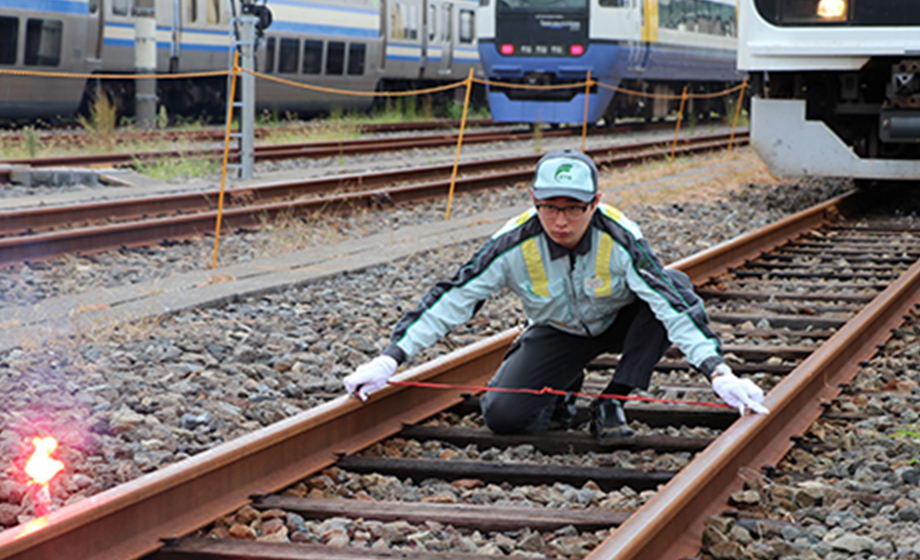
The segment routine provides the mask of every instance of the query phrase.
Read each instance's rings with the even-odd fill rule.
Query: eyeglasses
[[[562,207],[551,204],[541,203],[537,203],[535,206],[539,214],[545,218],[550,219],[555,219],[561,211],[567,219],[574,220],[582,217],[591,206],[591,204],[579,205],[567,205]]]

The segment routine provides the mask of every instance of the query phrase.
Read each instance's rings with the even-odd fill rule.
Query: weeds
[[[77,120],[80,125],[91,136],[91,142],[104,149],[109,150],[113,149],[115,142],[115,131],[117,115],[117,109],[108,96],[101,88],[97,88],[89,108],[90,113],[88,118],[82,115],[77,115]]]
[[[165,105],[161,105],[158,111],[156,121],[156,128],[162,130],[166,129],[169,124],[169,119]]]
[[[222,162],[214,159],[189,157],[180,155],[173,158],[166,159],[144,160],[135,157],[133,161],[134,168],[137,172],[155,179],[166,181],[171,181],[187,177],[201,177],[218,174],[221,169]]]
[[[917,432],[911,429],[902,428],[897,431],[891,434],[890,433],[890,437],[909,437],[915,440],[920,441],[920,432]],[[910,460],[909,464],[912,466],[917,463],[920,458],[920,451]]]
[[[25,146],[30,158],[36,158],[38,153],[40,144],[40,135],[33,126],[28,126],[22,129],[22,133]]]

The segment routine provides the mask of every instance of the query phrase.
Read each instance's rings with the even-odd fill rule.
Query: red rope
[[[690,401],[634,396],[628,396],[612,394],[600,394],[580,392],[570,392],[545,386],[541,389],[523,388],[510,388],[453,384],[407,381],[391,381],[387,382],[392,385],[444,390],[451,389],[459,389],[477,392],[481,391],[539,395],[557,395],[564,396],[570,394],[580,397],[596,399],[600,398],[638,401],[644,402],[668,404],[694,405],[718,408],[726,408],[733,409],[730,405],[723,403],[700,401]]]

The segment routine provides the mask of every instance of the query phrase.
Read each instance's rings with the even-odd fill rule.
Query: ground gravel
[[[32,348],[27,341],[0,356],[0,526],[12,526],[33,518],[33,500],[21,473],[34,436],[52,434],[62,442],[58,456],[67,466],[52,488],[54,507],[69,504],[313,407],[341,393],[341,378],[385,347],[389,330],[402,313],[414,307],[424,287],[451,271],[468,257],[477,244],[473,241],[276,293],[244,298],[224,306],[194,310],[128,325],[112,325],[80,337]],[[795,184],[707,187],[708,197],[688,189],[661,200],[629,202],[620,206],[640,225],[665,262],[672,261],[846,190],[847,184],[804,180]],[[210,253],[211,243],[192,242],[96,256],[88,259],[67,259],[6,271],[0,287],[4,305],[27,305],[61,292],[60,285],[71,282],[76,290],[134,281],[143,275],[140,270],[165,266],[169,272],[181,270],[186,260]],[[433,203],[317,221],[310,243],[333,243],[338,239],[443,217],[441,205]],[[411,361],[412,366],[473,340],[522,324],[519,304],[507,294],[499,294],[467,325]],[[224,243],[252,253],[291,232],[279,224],[262,233],[243,232]],[[464,197],[465,212],[474,212],[521,200],[521,189],[511,189]]]

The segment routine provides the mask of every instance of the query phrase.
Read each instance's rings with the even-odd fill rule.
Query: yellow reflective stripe
[[[611,206],[603,206],[602,211],[605,215],[615,221],[619,221],[623,215],[621,211]]]
[[[517,225],[521,225],[527,221],[532,216],[532,212],[529,210],[523,213],[516,218],[515,218]]]
[[[614,246],[613,240],[611,236],[603,233],[600,237],[599,248],[596,254],[595,278],[602,280],[601,284],[595,288],[595,297],[601,297],[609,296],[612,292],[612,277],[610,271],[610,263]]]
[[[522,244],[522,249],[526,265],[530,279],[534,295],[541,297],[549,297],[548,288],[548,280],[540,252],[535,239],[531,238]]]

